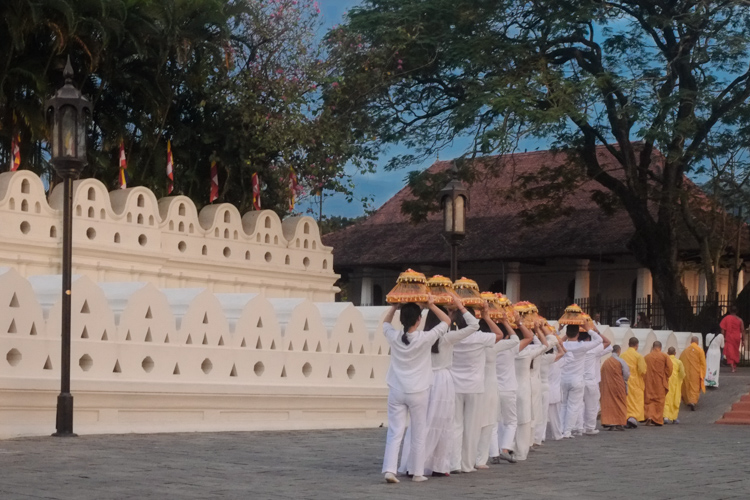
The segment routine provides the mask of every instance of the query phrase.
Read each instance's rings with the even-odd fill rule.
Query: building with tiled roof
[[[566,215],[530,225],[523,215],[541,207],[542,201],[529,201],[522,195],[520,186],[524,179],[542,172],[554,175],[554,169],[565,164],[566,155],[549,151],[540,151],[475,159],[477,176],[469,187],[470,207],[466,214],[466,237],[459,250],[459,274],[475,279],[483,290],[503,291],[514,301],[521,299],[537,302],[600,296],[610,299],[644,298],[652,294],[651,273],[638,264],[627,246],[635,230],[629,215],[621,207],[606,212],[591,199],[595,191],[606,192],[597,182],[584,178],[563,202]],[[442,235],[443,224],[441,212],[430,214],[424,222],[414,225],[402,210],[403,202],[414,198],[409,188],[405,187],[365,220],[323,237],[324,244],[334,247],[334,269],[342,276],[348,292],[348,299],[361,304],[380,304],[400,271],[410,267],[428,274],[449,274],[450,247]],[[694,261],[698,253],[697,243],[686,231],[681,231],[684,237],[680,244],[684,283],[690,295],[701,295],[706,286]],[[619,166],[604,148],[599,149],[600,162],[606,170],[618,177]],[[453,162],[437,161],[428,170],[433,173],[448,169]],[[654,159],[654,168],[658,170],[661,157],[657,152]],[[728,281],[724,275],[719,285],[726,291]]]

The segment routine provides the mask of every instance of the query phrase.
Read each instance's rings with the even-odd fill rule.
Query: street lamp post
[[[92,108],[89,102],[74,85],[72,81],[74,75],[69,56],[63,73],[65,83],[45,105],[46,114],[51,132],[50,144],[51,148],[51,163],[57,174],[62,180],[64,189],[63,202],[62,285],[61,346],[61,391],[57,398],[56,432],[53,436],[68,437],[77,435],[73,433],[73,397],[70,392],[71,324],[72,228],[72,185],[74,180],[78,178],[83,168],[87,163],[86,132],[87,123],[91,115]]]
[[[451,179],[439,193],[439,197],[444,217],[444,234],[446,238],[451,246],[451,264],[450,279],[454,282],[458,277],[458,271],[457,267],[458,247],[465,237],[465,212],[468,207],[469,201],[469,197],[468,190],[458,178],[458,169],[454,160],[451,170]]]

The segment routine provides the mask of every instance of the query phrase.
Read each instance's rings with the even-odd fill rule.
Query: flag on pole
[[[261,194],[260,185],[260,181],[257,173],[252,174],[252,185],[253,201],[253,205],[255,210],[261,210],[261,200],[260,198]]]
[[[290,196],[289,209],[290,211],[294,210],[295,204],[296,195],[296,191],[298,187],[298,182],[296,174],[292,167],[290,170],[289,180]]]
[[[20,132],[13,135],[12,139],[11,150],[11,158],[10,171],[16,171],[20,166],[21,161],[20,148],[20,142],[21,138]]]
[[[129,181],[127,173],[127,164],[125,151],[124,147],[124,143],[121,139],[120,147],[119,162],[119,186],[121,190],[127,188],[128,181]]]
[[[174,188],[173,160],[171,145],[171,141],[168,141],[167,148],[167,163],[166,167],[167,183],[167,194],[171,194]]]
[[[211,180],[210,195],[209,202],[211,203],[217,199],[219,195],[219,183],[217,162],[212,159],[210,171]]]

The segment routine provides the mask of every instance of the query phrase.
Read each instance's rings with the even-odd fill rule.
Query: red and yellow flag
[[[171,194],[174,188],[173,160],[171,145],[171,141],[168,141],[167,148],[167,163],[166,167],[167,183],[167,194]]]
[[[253,206],[255,210],[261,210],[261,198],[260,181],[257,173],[252,174],[252,184],[253,202]]]
[[[219,183],[217,162],[212,159],[210,171],[211,181],[209,202],[211,203],[216,200],[219,196]]]
[[[127,173],[127,164],[125,151],[124,147],[124,143],[121,139],[119,151],[119,186],[121,190],[127,188],[128,181],[129,181]]]

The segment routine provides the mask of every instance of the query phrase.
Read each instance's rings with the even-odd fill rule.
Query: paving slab
[[[493,498],[534,499],[713,499],[750,498],[750,477],[746,465],[750,451],[750,426],[730,426],[713,424],[750,389],[750,369],[741,369],[735,374],[721,372],[721,387],[703,395],[696,412],[683,407],[679,425],[640,428],[623,432],[602,432],[596,436],[547,443],[522,463],[493,466],[489,470],[414,483],[406,479],[395,485],[384,484],[380,472],[386,429],[235,433],[214,433],[82,436],[75,438],[38,437],[0,441],[0,500],[54,499],[99,500],[134,499],[307,499],[316,500]]]

